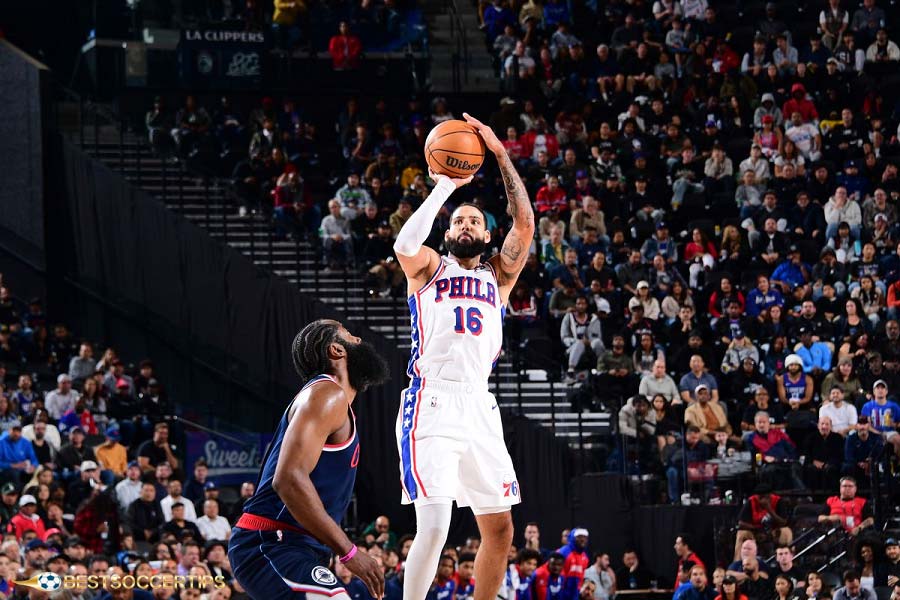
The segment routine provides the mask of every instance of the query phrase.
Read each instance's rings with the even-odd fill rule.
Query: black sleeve
[[[866,501],[863,507],[862,512],[862,516],[863,520],[870,518],[874,516],[872,511],[871,502]]]
[[[738,521],[749,523],[752,523],[752,512],[750,502],[746,501],[743,505],[740,512],[738,516]]]
[[[786,502],[780,501],[776,507],[775,512],[778,516],[786,520],[788,519],[787,506]]]

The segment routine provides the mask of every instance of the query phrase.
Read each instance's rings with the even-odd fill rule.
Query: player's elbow
[[[272,489],[280,496],[285,492],[289,491],[294,483],[293,478],[289,473],[285,473],[282,469],[277,469],[272,482]]]

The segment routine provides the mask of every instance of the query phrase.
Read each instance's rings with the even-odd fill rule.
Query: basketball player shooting
[[[365,553],[359,553],[340,525],[352,495],[359,456],[359,442],[352,404],[357,394],[384,381],[388,374],[387,364],[371,345],[350,334],[339,322],[328,320],[318,320],[306,326],[295,338],[292,348],[293,364],[305,383],[283,415],[263,463],[255,494],[248,500],[233,530],[228,553],[235,577],[253,600],[294,600],[299,592],[305,593],[307,600],[350,600],[341,582],[327,567],[333,555],[365,583],[373,598],[382,598],[384,589],[384,574],[379,564]]]
[[[464,113],[465,120],[476,129],[498,161],[506,189],[513,226],[503,242],[501,253],[482,263],[481,257],[491,236],[481,209],[465,202],[457,207],[443,239],[450,254],[443,256],[423,245],[441,208],[455,190],[470,182],[472,178],[454,179],[432,173],[437,186],[399,232],[393,249],[407,278],[412,328],[412,348],[408,371],[410,386],[404,391],[397,423],[404,504],[415,503],[417,532],[406,563],[403,600],[423,600],[433,580],[450,525],[452,503],[473,509],[483,541],[475,561],[475,600],[495,600],[507,568],[507,555],[514,535],[510,508],[521,501],[517,479],[504,439],[497,401],[488,390],[488,379],[502,348],[502,323],[509,295],[525,263],[534,232],[534,216],[527,192],[503,146],[489,126]]]

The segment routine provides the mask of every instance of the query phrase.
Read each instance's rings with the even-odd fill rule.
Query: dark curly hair
[[[292,358],[294,366],[303,383],[318,374],[327,372],[330,365],[327,353],[328,346],[337,340],[340,324],[331,320],[319,319],[305,326],[294,339],[292,345]]]

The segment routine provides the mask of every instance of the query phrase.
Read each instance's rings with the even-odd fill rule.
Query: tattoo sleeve
[[[523,268],[534,233],[534,214],[527,191],[521,179],[515,169],[509,157],[505,153],[498,157],[498,162],[503,179],[508,199],[508,214],[513,218],[513,226],[511,230],[506,236],[501,251],[501,268],[504,278],[514,279]]]

